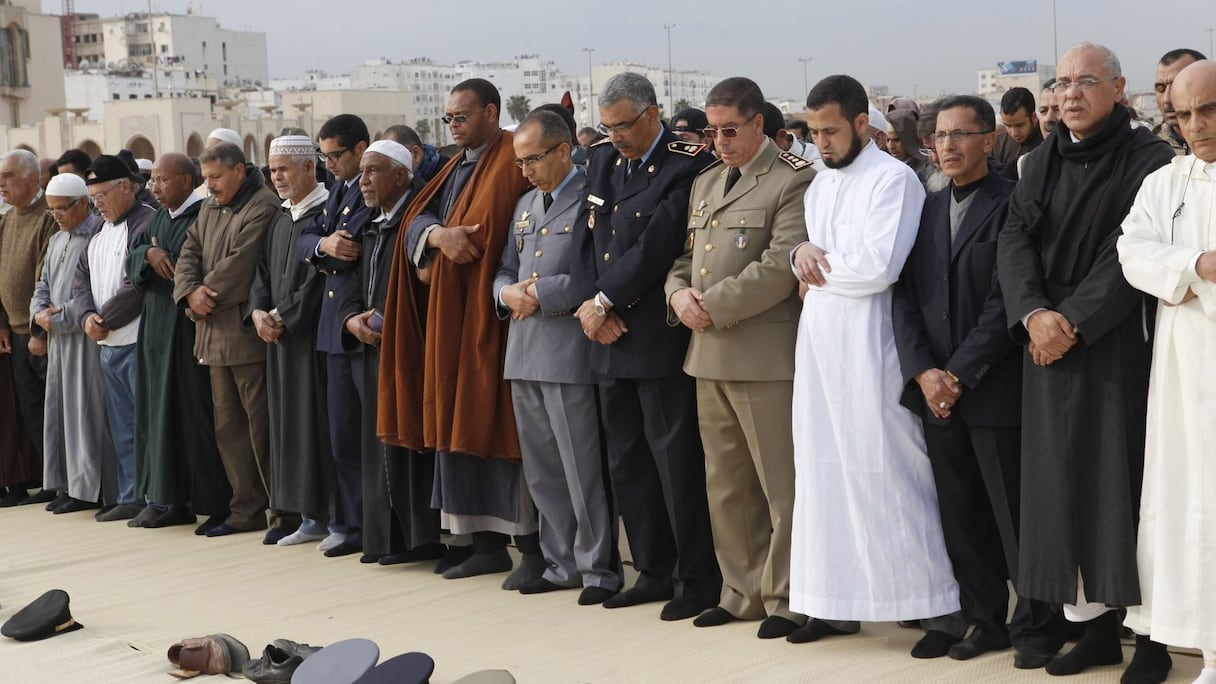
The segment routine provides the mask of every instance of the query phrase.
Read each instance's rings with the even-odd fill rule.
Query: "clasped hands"
[[[703,332],[713,326],[713,321],[708,311],[705,307],[703,293],[692,286],[677,290],[670,299],[670,306],[681,323],[695,332]]]
[[[1035,364],[1042,366],[1050,365],[1058,360],[1077,343],[1077,336],[1073,326],[1065,316],[1055,311],[1044,309],[1030,314],[1026,324],[1030,339],[1029,351]]]
[[[622,319],[614,311],[608,311],[604,316],[595,312],[595,299],[591,298],[582,303],[576,313],[584,332],[589,339],[598,343],[607,345],[615,342],[628,331]]]
[[[522,320],[534,314],[539,308],[539,302],[536,289],[536,283],[539,278],[534,277],[509,285],[503,288],[500,295],[504,305],[512,311],[511,320]]]
[[[945,419],[951,415],[951,410],[962,394],[963,388],[949,373],[941,369],[928,369],[915,376],[915,380],[920,387],[930,410],[936,418]]]

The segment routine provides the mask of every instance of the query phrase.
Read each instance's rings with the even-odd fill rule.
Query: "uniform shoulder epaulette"
[[[701,144],[682,141],[673,141],[668,144],[669,151],[692,157],[707,149],[707,145],[702,143]]]
[[[812,166],[811,162],[805,159],[787,151],[779,152],[779,159],[795,170],[799,170]]]
[[[591,144],[589,147],[597,147],[605,144],[609,144],[611,141],[611,137],[606,136],[601,139]]]
[[[719,158],[715,158],[713,161],[698,172],[698,175],[703,174],[715,168],[724,162]]]

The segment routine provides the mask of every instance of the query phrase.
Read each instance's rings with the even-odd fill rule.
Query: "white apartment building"
[[[95,14],[76,14],[74,29],[76,67],[120,69],[138,66],[149,68],[154,65],[206,72],[221,86],[263,86],[269,84],[269,75],[266,34],[261,32],[237,31],[223,28],[216,19],[189,14],[179,15],[164,13],[134,13],[119,17],[101,17]]]

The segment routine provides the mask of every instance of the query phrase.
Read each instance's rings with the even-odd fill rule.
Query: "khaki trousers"
[[[262,529],[275,522],[268,512],[268,485],[270,481],[269,425],[264,362],[232,366],[213,366],[209,368],[213,399],[216,440],[219,453],[232,490],[232,496],[227,524],[244,531]]]
[[[720,606],[740,619],[760,619],[766,616],[779,616],[801,624],[807,617],[790,611],[788,603],[791,535],[794,493],[794,462],[791,423],[793,381],[752,382],[696,380],[699,423],[706,459],[707,496],[716,552],[723,579]]]

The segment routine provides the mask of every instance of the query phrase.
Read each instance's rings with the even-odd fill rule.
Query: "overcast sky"
[[[416,0],[194,0],[196,13],[216,17],[225,28],[266,32],[271,78],[300,75],[309,68],[342,75],[368,58],[406,59],[425,56],[444,64],[461,60],[506,61],[517,55],[534,53],[555,61],[562,72],[587,73],[587,47],[596,63],[633,60],[661,67],[668,65],[665,23],[675,23],[670,35],[674,69],[704,69],[719,77],[741,75],[756,79],[767,97],[805,99],[802,58],[809,57],[809,83],[829,74],[846,73],[869,85],[888,85],[892,95],[931,95],[976,91],[976,69],[994,67],[998,61],[1033,59],[1053,64],[1052,1],[873,0],[863,4],[819,3],[808,0],[750,3],[743,0],[697,0],[682,3],[639,0],[572,1]],[[1167,50],[1185,46],[1209,53],[1210,27],[1216,28],[1216,0],[1056,0],[1059,51],[1085,39],[1106,44],[1119,55],[1132,92],[1151,91],[1155,61]],[[147,11],[147,0],[76,0],[77,11],[107,15]],[[184,13],[189,0],[152,0],[154,12]],[[59,13],[59,0],[42,0],[46,12]]]

